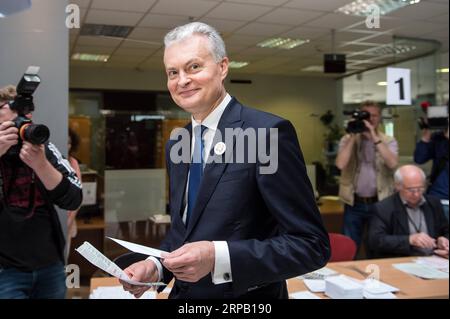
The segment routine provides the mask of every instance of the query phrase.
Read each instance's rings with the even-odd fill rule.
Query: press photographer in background
[[[427,115],[428,116],[420,118],[419,125],[422,131],[422,135],[421,139],[416,145],[414,153],[414,161],[418,164],[423,164],[431,160],[433,161],[431,172],[429,176],[427,193],[440,199],[443,207],[444,212],[448,221],[449,213],[449,207],[448,203],[449,197],[449,132],[448,109],[448,101],[446,106],[442,106],[438,107],[426,105],[421,105]]]
[[[64,261],[64,250],[65,240],[54,205],[66,210],[74,210],[78,208],[82,199],[81,184],[74,171],[55,146],[47,141],[49,132],[45,126],[30,123],[31,113],[34,109],[32,94],[37,85],[33,87],[24,82],[25,74],[18,86],[19,95],[13,86],[0,88],[0,299],[34,299],[65,298],[66,291]]]
[[[338,154],[336,160],[336,165],[341,171],[339,190],[339,196],[345,204],[343,233],[352,238],[359,248],[362,241],[364,231],[371,216],[369,209],[370,205],[391,195],[394,190],[393,174],[398,162],[398,147],[396,139],[386,135],[379,131],[379,125],[381,121],[381,109],[375,101],[366,101],[361,104],[360,110],[351,112],[353,119],[348,123],[347,134],[340,141]]]

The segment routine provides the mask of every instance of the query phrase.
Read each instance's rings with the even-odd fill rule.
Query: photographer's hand
[[[17,129],[12,121],[7,121],[0,124],[0,157],[4,155],[8,150],[11,146],[16,145],[18,142],[18,129]]]
[[[373,142],[377,142],[379,139],[379,137],[374,126],[368,121],[367,120],[363,120],[365,125],[368,130],[368,132],[365,132],[363,133],[365,137],[373,141]]]
[[[20,159],[34,171],[42,182],[47,190],[52,190],[60,183],[62,179],[62,175],[57,169],[53,167],[47,159],[45,153],[45,145],[34,145],[28,142],[24,141],[20,153]]]

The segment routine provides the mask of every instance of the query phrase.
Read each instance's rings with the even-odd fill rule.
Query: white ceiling
[[[332,44],[331,30],[336,29],[335,52],[347,54],[349,73],[374,67],[391,62],[394,56],[375,57],[369,54],[362,54],[364,50],[384,45],[392,45],[392,36],[403,36],[441,41],[443,53],[448,51],[449,9],[449,0],[423,0],[418,4],[400,9],[382,18],[380,29],[366,29],[365,18],[334,13],[336,9],[353,1],[351,0],[126,0],[70,0],[80,6],[82,23],[105,24],[133,26],[134,29],[127,39],[111,38],[103,38],[79,35],[79,29],[72,29],[70,35],[70,52],[105,54],[112,55],[108,63],[71,61],[71,67],[86,66],[151,70],[162,69],[162,39],[169,30],[176,26],[194,20],[205,22],[217,28],[222,34],[226,43],[229,56],[233,60],[251,62],[247,67],[232,71],[238,73],[278,74],[289,75],[316,75],[310,72],[303,72],[302,68],[313,65],[322,65],[323,53],[332,53]],[[261,48],[256,47],[256,43],[274,36],[297,38],[309,38],[310,42],[292,50],[284,50]],[[422,47],[418,45],[416,50],[410,54],[416,55],[425,52],[430,46]],[[406,58],[406,55],[396,55],[397,61]]]

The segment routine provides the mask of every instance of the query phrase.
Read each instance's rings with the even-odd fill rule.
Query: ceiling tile
[[[225,19],[230,18],[236,20],[251,21],[264,14],[272,10],[274,8],[264,6],[248,5],[244,4],[230,3],[222,3],[206,15],[207,18],[220,18]]]
[[[201,21],[202,22],[206,23],[212,26],[221,33],[230,33],[234,31],[242,26],[247,23],[245,21],[237,20],[229,20],[213,18],[202,18]]]
[[[388,16],[407,18],[417,20],[424,20],[450,12],[449,11],[449,4],[443,4],[433,3],[422,1],[416,4],[407,6],[395,11],[391,12]]]
[[[73,53],[82,53],[97,54],[101,54],[110,55],[115,49],[115,47],[108,47],[88,46],[84,46],[78,45],[73,49]]]
[[[340,7],[347,4],[351,2],[351,0],[328,0],[324,1],[310,0],[292,0],[287,3],[283,5],[283,7],[301,9],[313,10],[322,11],[333,12]]]
[[[157,0],[135,0],[131,1],[117,0],[93,0],[91,8],[96,9],[103,9],[123,11],[138,12],[147,12],[150,8]]]
[[[189,18],[185,16],[164,15],[158,14],[149,14],[139,23],[139,27],[149,27],[164,28],[171,29],[177,26],[185,24],[190,22]]]
[[[257,35],[261,36],[270,37],[277,35],[286,31],[292,28],[293,27],[285,25],[271,24],[254,22],[247,25],[243,27],[236,31],[235,30],[235,34],[252,35]]]
[[[304,27],[302,26],[290,30],[287,32],[280,34],[280,36],[285,37],[297,38],[304,39],[312,39],[320,37],[329,34],[329,31],[321,28]]]
[[[241,3],[246,4],[255,4],[260,5],[271,6],[275,7],[283,4],[286,3],[287,0],[225,0],[225,2]]]
[[[142,13],[128,12],[92,9],[90,9],[87,15],[86,23],[101,24],[114,25],[135,26],[142,17]]]
[[[114,55],[132,56],[141,57],[149,56],[150,55],[157,50],[157,47],[149,48],[145,49],[141,48],[131,48],[123,47],[123,45],[117,49],[114,53]]]
[[[218,4],[216,2],[200,0],[185,0],[181,1],[177,0],[163,0],[165,1],[160,1],[152,8],[151,12],[159,14],[180,15],[190,16],[196,18],[202,16]]]
[[[79,36],[77,43],[78,45],[87,46],[111,47],[115,47],[121,43],[123,39],[118,38],[118,39],[113,38],[109,38],[92,36]]]
[[[259,18],[258,17],[258,21],[272,23],[279,23],[291,25],[299,25],[311,20],[319,17],[325,14],[323,12],[315,11],[310,11],[291,9],[283,8],[279,8]]]
[[[91,1],[92,0],[71,0],[70,2],[71,4],[75,4],[77,5],[81,8],[88,8]]]
[[[340,29],[354,24],[360,22],[364,22],[365,20],[364,18],[335,13],[330,13],[313,20],[305,24],[307,26],[317,27],[331,29]]]
[[[164,37],[170,29],[145,28],[141,27],[137,27],[132,31],[128,37],[129,39],[144,40],[150,41],[151,44],[158,44],[162,45]]]

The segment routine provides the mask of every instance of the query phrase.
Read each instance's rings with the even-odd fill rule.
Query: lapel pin
[[[226,147],[225,143],[221,142],[220,142],[216,144],[214,148],[214,151],[216,155],[221,155],[226,151]]]

